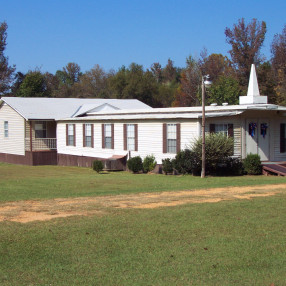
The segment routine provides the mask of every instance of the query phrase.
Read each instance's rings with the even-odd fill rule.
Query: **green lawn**
[[[104,214],[85,217],[78,216],[24,224],[5,221],[0,223],[0,285],[146,285],[272,285],[286,285],[286,255],[285,248],[286,226],[286,191],[274,196],[244,200],[224,201],[217,203],[187,204],[179,206],[154,209],[117,209],[107,208]],[[190,176],[132,175],[125,172],[99,175],[88,169],[80,168],[48,167],[32,167],[3,164],[0,167],[0,196],[2,201],[36,198],[40,199],[60,197],[91,196],[109,194],[171,190],[194,189],[209,187],[281,183],[286,183],[283,177],[256,177],[208,178],[204,180]]]
[[[272,285],[285,285],[286,277],[286,257],[285,246],[286,224],[286,194],[271,197],[246,200],[229,201],[217,203],[192,204],[174,207],[144,210],[110,210],[105,216],[76,217],[24,224],[5,222],[0,223],[0,285]]]
[[[151,192],[181,190],[188,190],[206,188],[233,186],[241,186],[286,183],[286,178],[282,177],[251,176],[237,177],[211,177],[203,179],[199,177],[187,176],[173,176],[142,174],[136,175],[125,172],[117,172],[102,174],[98,174],[90,169],[86,168],[51,166],[39,166],[35,167],[6,164],[0,164],[0,201],[8,201],[32,199],[38,199],[68,197],[96,196],[101,195],[110,195],[145,192]]]

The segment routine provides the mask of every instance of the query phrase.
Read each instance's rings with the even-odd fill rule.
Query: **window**
[[[93,147],[93,125],[91,124],[83,124],[83,146],[86,147]]]
[[[228,124],[215,124],[215,133],[220,133],[226,136],[228,136]]]
[[[8,138],[9,133],[8,128],[8,121],[4,121],[4,137]]]
[[[112,129],[111,124],[104,124],[104,148],[111,149],[112,149]]]
[[[233,124],[228,124],[222,123],[224,124],[210,124],[210,133],[219,133],[224,134],[224,135],[229,137],[233,137]]]
[[[175,124],[167,124],[167,153],[177,153],[177,125]]]
[[[46,122],[44,121],[36,121],[35,124],[35,138],[47,138],[46,126]]]
[[[66,145],[69,146],[73,146],[77,145],[75,143],[75,124],[67,124],[66,127]]]
[[[173,124],[175,123],[170,124],[164,123],[163,126],[163,153],[174,153],[174,154],[179,152],[181,147],[181,127],[180,123]]]
[[[138,151],[138,124],[123,124],[123,136],[124,150],[134,151]]]
[[[127,150],[135,151],[133,150],[135,150],[135,125],[133,124],[127,124]]]
[[[283,124],[280,124],[280,153],[285,153],[286,151],[286,137],[285,139],[286,131],[286,125],[285,123],[281,123]]]

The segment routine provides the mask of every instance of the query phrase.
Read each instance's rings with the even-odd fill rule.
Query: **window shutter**
[[[76,126],[77,125],[73,124],[74,136],[74,146],[76,146]]]
[[[285,151],[285,124],[280,124],[280,153],[284,153]]]
[[[127,150],[127,124],[123,124],[123,136],[124,150]]]
[[[66,124],[66,146],[68,146],[68,124]],[[30,128],[31,128],[31,127],[30,126]]]
[[[215,124],[210,124],[210,133],[215,133]]]
[[[114,149],[114,124],[111,124],[111,137],[112,135],[111,141],[112,139],[111,144],[111,149]]]
[[[94,148],[94,124],[91,124],[91,147]]]
[[[181,149],[181,130],[180,126],[181,127],[180,123],[177,123],[176,126],[176,142],[177,140],[176,145],[177,153],[179,153]]]
[[[135,129],[135,151],[138,151],[138,124],[136,124],[134,125]]]
[[[102,149],[106,148],[105,147],[105,137],[104,134],[105,136],[104,131],[104,124],[102,124]]]
[[[83,124],[83,147],[86,147],[85,134],[85,128],[86,124]]]
[[[167,124],[165,123],[163,123],[163,153],[167,153]]]
[[[234,135],[233,124],[228,124],[228,137],[232,137],[233,139]]]

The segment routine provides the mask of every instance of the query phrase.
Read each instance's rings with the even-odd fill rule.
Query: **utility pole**
[[[202,91],[202,165],[201,174],[201,178],[205,178],[205,173],[206,157],[205,138],[205,102],[206,88],[211,86],[210,85],[213,83],[207,79],[209,79],[209,75],[205,75],[207,76],[202,76],[202,87],[201,85]]]

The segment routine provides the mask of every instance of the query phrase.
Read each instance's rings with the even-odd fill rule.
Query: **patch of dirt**
[[[0,204],[0,221],[11,221],[25,223],[35,221],[43,221],[55,218],[74,216],[104,215],[107,210],[111,208],[139,208],[143,209],[174,206],[191,203],[215,203],[224,200],[247,199],[252,199],[260,197],[272,196],[281,192],[286,189],[286,184],[280,184],[276,185],[255,186],[245,187],[234,187],[179,191],[154,193],[145,193],[124,195],[92,197],[66,198],[62,198],[50,200],[32,200],[11,202]]]

